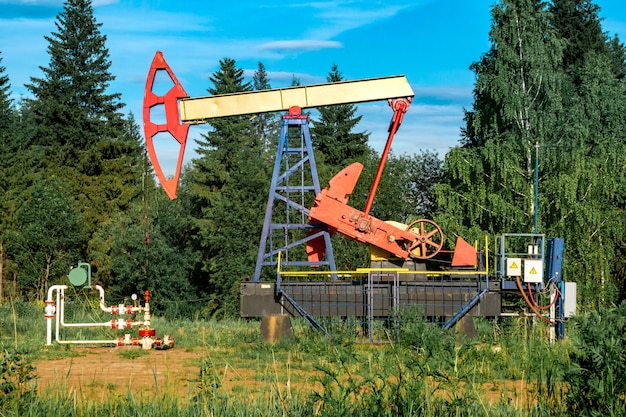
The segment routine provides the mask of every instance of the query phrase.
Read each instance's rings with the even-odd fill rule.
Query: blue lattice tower
[[[279,251],[281,255],[281,266],[326,267],[333,272],[336,268],[329,232],[323,225],[318,224],[314,226],[309,223],[309,208],[313,203],[316,195],[321,191],[309,128],[309,116],[301,114],[300,108],[290,108],[288,114],[282,116],[282,124],[273,171],[266,210],[253,281],[259,281],[263,267],[269,266],[276,267]],[[325,259],[317,261],[308,261],[306,254],[306,245],[309,241],[320,238],[324,240],[326,255]]]

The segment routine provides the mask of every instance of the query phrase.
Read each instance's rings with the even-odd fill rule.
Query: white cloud
[[[324,1],[303,3],[292,3],[291,7],[307,10],[311,15],[311,21],[320,23],[315,28],[308,29],[304,37],[315,39],[331,39],[346,31],[372,24],[392,17],[405,10],[427,3],[433,0],[404,1],[395,3],[390,1],[382,2],[368,2],[349,0]]]
[[[0,4],[26,5],[31,6],[57,6],[62,7],[65,2],[64,0],[0,0]],[[119,2],[119,0],[93,0],[91,4],[95,7],[107,5],[114,4]]]
[[[63,0],[0,0],[0,4],[24,5],[34,6],[38,5],[45,6],[62,6],[64,2]]]
[[[331,48],[340,48],[343,46],[340,42],[332,41],[309,39],[311,40],[283,40],[267,42],[260,45],[255,49],[263,51],[286,52],[297,51],[295,52],[308,51],[312,51]]]

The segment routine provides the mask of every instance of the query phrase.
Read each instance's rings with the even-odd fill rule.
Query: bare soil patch
[[[117,348],[105,347],[76,347],[72,350],[78,355],[61,359],[43,359],[36,362],[37,389],[42,393],[53,395],[57,393],[69,393],[79,398],[104,399],[112,395],[125,395],[129,392],[136,396],[175,395],[184,398],[189,398],[199,390],[201,365],[207,356],[207,352],[200,349],[193,351],[183,349],[153,350],[134,358],[125,357],[124,351],[138,348],[122,347]],[[303,369],[288,362],[259,363],[255,361],[245,362],[234,360],[232,350],[210,352],[211,369],[207,371],[211,374],[205,378],[205,382],[213,385],[207,389],[216,389],[224,393],[249,396],[264,395],[273,391],[309,391],[314,388],[316,371],[312,371],[306,363],[299,364],[308,369]]]
[[[114,393],[123,394],[130,392],[136,395],[152,395],[173,390],[181,395],[187,395],[194,387],[199,374],[199,365],[202,359],[201,354],[180,349],[154,350],[135,358],[125,358],[119,355],[128,347],[113,348],[109,347],[74,348],[79,355],[62,359],[42,360],[35,363],[38,391],[53,393],[61,391],[74,392],[81,397],[96,398]]]

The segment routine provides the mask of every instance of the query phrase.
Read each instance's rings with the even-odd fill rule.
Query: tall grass
[[[361,344],[362,336],[347,332],[334,340],[318,336],[301,320],[293,319],[295,338],[273,344],[264,343],[260,338],[258,321],[236,320],[186,320],[170,321],[156,317],[152,322],[158,334],[168,334],[176,339],[176,349],[193,350],[201,357],[187,395],[180,396],[175,386],[159,386],[152,395],[104,390],[101,398],[93,398],[71,389],[56,388],[42,392],[35,389],[34,367],[38,361],[76,354],[80,349],[69,347],[43,348],[45,329],[42,306],[15,301],[12,305],[0,305],[0,416],[92,416],[96,415],[137,416],[363,416],[493,416],[624,415],[624,387],[618,376],[623,375],[625,307],[579,318],[568,332],[573,338],[552,345],[548,340],[546,326],[524,318],[502,321],[476,320],[478,336],[471,340],[458,339],[454,333],[420,320],[406,321],[383,345]],[[225,375],[244,368],[255,372],[256,383],[235,388],[225,383]],[[67,312],[76,321],[85,319],[83,309],[78,305]],[[605,322],[616,328],[603,331],[596,324]],[[595,375],[583,373],[590,364],[594,364]],[[588,402],[591,391],[595,399],[604,398],[604,402]],[[134,354],[119,360],[133,360]]]

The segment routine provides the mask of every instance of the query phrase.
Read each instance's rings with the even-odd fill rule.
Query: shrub
[[[31,363],[31,359],[26,351],[22,349],[5,346],[0,343],[0,415],[6,415],[3,411],[10,410],[14,410],[19,407],[20,402],[27,401],[34,392],[35,385],[30,383],[34,378],[34,368]]]
[[[571,415],[582,416],[626,416],[626,357],[626,301],[618,307],[612,307],[588,312],[573,319],[574,331],[572,337],[575,349],[571,356],[571,367],[567,375],[570,385],[567,397],[567,403]]]

